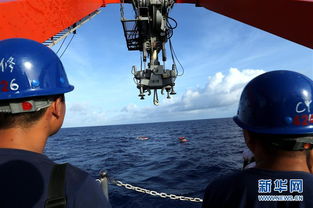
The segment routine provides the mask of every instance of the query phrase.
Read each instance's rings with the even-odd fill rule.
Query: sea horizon
[[[131,125],[149,124],[167,123],[174,122],[184,122],[193,121],[210,120],[227,119],[232,119],[232,115],[231,117],[227,117],[211,118],[203,118],[195,119],[177,120],[160,121],[144,122],[146,123],[141,122],[135,123],[137,122],[132,123],[128,123],[110,124],[97,125],[83,126],[79,126],[67,127],[69,126],[63,127],[62,125],[61,129],[81,128],[94,127],[114,126]]]

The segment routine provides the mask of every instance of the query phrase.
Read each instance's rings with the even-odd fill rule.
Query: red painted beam
[[[122,2],[119,0],[104,0],[104,4],[106,5],[107,4],[118,3]],[[131,0],[124,0],[125,3],[130,3],[133,1]]]
[[[103,0],[46,0],[42,1],[34,0],[0,0],[0,40],[8,38],[19,37],[27,38],[43,42],[91,13],[106,4]],[[108,0],[105,2],[110,2],[113,0]]]
[[[197,4],[198,2],[198,0],[177,0],[174,2],[179,3],[188,3]]]
[[[313,0],[199,0],[193,2],[203,7],[229,17],[253,26],[289,40],[313,49]],[[184,3],[191,3],[191,0],[177,0],[177,2]]]
[[[176,0],[176,3],[192,3],[206,8],[232,18],[290,40],[313,49],[313,0]],[[0,39],[16,37],[21,37],[28,38],[43,42],[99,8],[107,4],[120,3],[120,0],[47,0],[43,1],[33,0],[0,0]],[[130,2],[130,0],[125,0],[125,2]]]

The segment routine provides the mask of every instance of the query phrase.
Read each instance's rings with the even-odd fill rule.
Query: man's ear
[[[306,157],[307,165],[311,174],[313,173],[313,151],[311,148],[310,150],[306,150]]]
[[[64,104],[61,99],[62,98],[57,98],[51,105],[51,110],[53,117],[54,115],[56,119],[58,119],[62,116],[63,110],[63,108],[62,110]]]
[[[249,149],[254,153],[255,151],[255,140],[253,138],[252,139],[250,134],[249,131],[245,130],[243,130],[243,131],[245,142]]]

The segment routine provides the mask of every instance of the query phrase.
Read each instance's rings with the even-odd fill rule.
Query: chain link
[[[156,191],[146,189],[139,187],[134,186],[130,184],[124,183],[120,181],[116,180],[112,180],[111,182],[116,185],[122,187],[126,188],[127,189],[136,191],[141,193],[145,193],[154,196],[158,196],[162,198],[168,198],[174,200],[188,201],[195,202],[202,202],[204,201],[200,198],[194,198],[190,197],[180,196],[173,194],[169,194],[162,192],[160,193]]]

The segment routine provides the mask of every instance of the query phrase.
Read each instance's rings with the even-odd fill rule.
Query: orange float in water
[[[179,142],[183,143],[189,141],[185,138],[187,137],[179,137],[178,140],[179,138]]]
[[[151,138],[143,136],[139,136],[135,139],[140,140],[147,140]]]

